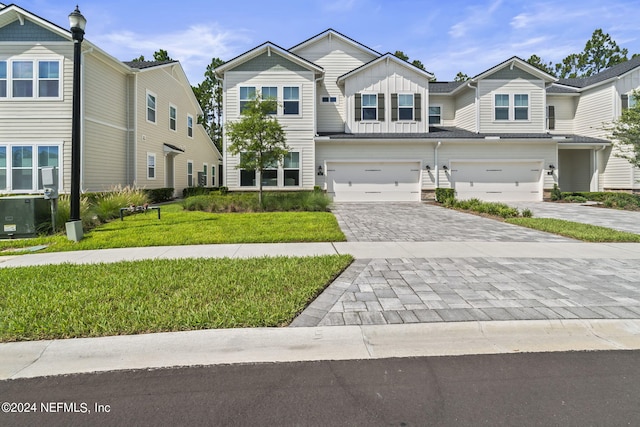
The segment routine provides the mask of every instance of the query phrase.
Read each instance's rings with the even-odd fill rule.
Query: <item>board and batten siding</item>
[[[541,133],[546,131],[546,118],[545,89],[543,80],[527,80],[519,78],[512,80],[485,79],[478,82],[480,113],[480,133],[490,132],[509,133]],[[513,114],[513,94],[528,94],[529,103],[528,120],[495,120],[494,109],[494,98],[495,94],[510,94],[510,118]]]
[[[345,98],[344,90],[337,85],[337,78],[358,67],[376,58],[373,54],[355,46],[336,36],[327,36],[311,44],[293,50],[294,53],[324,68],[325,72],[324,77],[318,84],[316,109],[317,107],[317,132],[344,132],[346,119]],[[322,103],[322,97],[337,97],[337,103]]]
[[[292,71],[283,69],[271,71],[226,71],[224,79],[224,108],[226,121],[235,121],[240,120],[239,87],[255,87],[258,92],[262,86],[278,87],[279,103],[282,99],[284,86],[300,87],[300,115],[292,116],[280,114],[276,115],[278,121],[285,131],[287,144],[291,151],[301,152],[301,188],[313,188],[314,182],[315,161],[313,136],[314,137],[315,104],[314,71]],[[238,164],[239,156],[226,155],[225,176],[225,185],[231,189],[240,189]],[[224,142],[227,147],[230,143],[225,136]]]
[[[345,84],[347,118],[346,131],[354,133],[423,133],[428,132],[428,104],[429,100],[428,79],[393,61],[388,60],[369,67],[357,73],[346,79]],[[391,95],[396,93],[415,94],[420,94],[421,120],[405,121],[391,121]],[[368,121],[355,121],[355,95],[360,93],[384,94],[384,120]]]

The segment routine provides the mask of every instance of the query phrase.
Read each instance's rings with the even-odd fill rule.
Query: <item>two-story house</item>
[[[180,63],[176,61],[154,62],[121,62],[85,39],[82,45],[81,80],[81,191],[105,191],[116,185],[136,185],[143,188],[175,188],[177,195],[186,187],[197,185],[198,172],[204,173],[207,187],[219,184],[216,174],[222,158],[204,129],[197,121],[202,112]],[[38,171],[45,166],[56,166],[59,171],[60,192],[70,192],[72,95],[73,77],[73,42],[70,31],[60,27],[15,5],[0,6],[0,194],[38,193],[43,190]]]
[[[619,116],[633,89],[640,87],[640,57],[586,79],[559,80],[515,56],[464,82],[435,82],[431,74],[388,53],[382,54],[330,29],[289,49],[267,42],[227,62],[215,71],[224,84],[224,109],[227,121],[239,120],[243,103],[259,94],[277,99],[280,105],[273,113],[286,130],[290,153],[284,161],[259,177],[255,171],[237,170],[238,158],[225,153],[225,182],[231,190],[255,190],[258,180],[275,190],[301,190],[320,186],[337,201],[415,201],[433,197],[436,188],[455,188],[458,197],[505,201],[543,200],[556,183],[565,191],[627,190],[640,191],[637,172],[625,161],[614,156],[611,141],[607,140],[604,125]]]

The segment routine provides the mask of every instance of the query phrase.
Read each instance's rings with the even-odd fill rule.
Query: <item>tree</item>
[[[161,49],[153,53],[154,62],[155,61],[172,61],[173,59],[169,56],[167,51],[162,49]]]
[[[614,145],[619,149],[616,156],[627,160],[636,167],[640,167],[640,90],[634,90],[632,97],[635,101],[635,104],[629,108],[623,110],[619,119],[614,121],[610,127],[606,128],[609,132],[611,137],[614,141]]]
[[[214,70],[225,62],[218,58],[213,58],[211,62],[208,66],[204,74],[205,78],[200,84],[192,88],[204,114],[199,119],[199,123],[202,124],[219,151],[222,152],[222,102],[223,92],[221,82],[215,77]]]
[[[570,54],[561,61],[563,62],[555,64],[556,75],[560,78],[572,78],[583,77],[581,70],[582,70],[583,66],[583,58],[581,54]]]
[[[145,62],[145,58],[142,54],[141,56],[133,59],[132,60],[131,62]]]
[[[462,82],[467,81],[471,79],[468,75],[460,71],[455,75],[454,81],[458,82]]]
[[[551,75],[555,76],[554,66],[552,62],[546,63],[538,56],[534,54],[529,57],[526,62],[535,67]]]
[[[626,61],[628,52],[627,48],[621,49],[609,34],[603,33],[602,29],[596,29],[592,35],[591,39],[586,44],[582,55],[581,72],[583,76],[587,77],[596,74],[605,69]]]
[[[238,121],[226,123],[228,140],[232,143],[228,148],[228,152],[233,155],[240,155],[240,160],[236,168],[256,171],[259,175],[259,202],[262,207],[262,178],[264,170],[272,167],[282,161],[288,150],[286,142],[285,132],[275,117],[270,114],[276,107],[276,101],[271,99],[262,99],[258,95],[252,100],[248,101],[244,106],[241,114],[242,118]]]
[[[397,50],[393,55],[404,61],[409,62],[409,56],[408,56],[402,51]],[[422,70],[426,71],[424,66],[420,60],[414,60],[409,63]]]

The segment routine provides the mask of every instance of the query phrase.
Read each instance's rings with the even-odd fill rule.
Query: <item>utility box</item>
[[[10,197],[0,197],[0,238],[5,239],[31,237],[37,237],[37,231],[42,229],[42,225],[51,221],[51,214],[49,201],[45,200],[43,196],[14,196]]]

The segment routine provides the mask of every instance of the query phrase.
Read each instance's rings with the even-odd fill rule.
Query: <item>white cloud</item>
[[[489,4],[488,9],[485,5],[471,7],[467,8],[468,14],[463,20],[451,26],[449,31],[449,35],[454,38],[459,38],[465,36],[469,30],[483,27],[485,25],[490,22],[493,14],[498,10],[502,3],[502,0],[495,0]]]
[[[250,41],[246,31],[235,29],[231,30],[219,28],[214,25],[195,24],[182,31],[151,34],[141,34],[129,31],[105,34],[91,38],[92,42],[113,56],[126,62],[143,54],[147,60],[153,59],[153,53],[160,49],[166,50],[170,57],[180,61],[192,85],[201,81],[207,66],[214,57],[228,59],[239,54],[237,45],[245,45]]]

